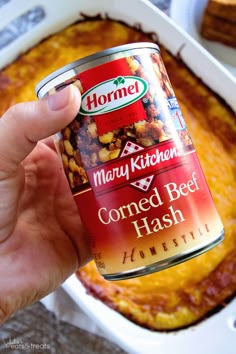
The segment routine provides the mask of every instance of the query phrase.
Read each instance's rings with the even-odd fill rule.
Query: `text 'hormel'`
[[[124,87],[114,90],[111,91],[106,94],[102,94],[98,96],[97,93],[93,93],[92,95],[88,95],[86,98],[86,105],[88,110],[94,110],[92,109],[99,107],[97,106],[102,106],[113,101],[114,100],[119,100],[130,95],[134,95],[134,94],[139,92],[138,81],[135,81],[135,83],[128,86],[129,87]]]
[[[119,77],[108,80],[97,85],[93,87],[82,95],[82,101],[80,111],[81,114],[88,115],[97,115],[107,113],[121,108],[129,105],[133,103],[139,99],[147,92],[148,86],[147,82],[141,78],[132,76],[119,76]]]
[[[131,155],[116,159],[110,163],[104,164],[103,165],[92,169],[88,171],[89,179],[92,187],[95,193],[103,192],[107,189],[112,189],[129,181],[130,184],[134,180],[140,179],[147,175],[155,173],[158,171],[180,163],[182,154],[173,143],[172,139],[169,141],[158,145],[158,149],[156,146],[145,150],[140,151]]]

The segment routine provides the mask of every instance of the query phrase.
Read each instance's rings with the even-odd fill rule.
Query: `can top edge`
[[[114,47],[104,50],[98,52],[72,62],[72,63],[66,65],[55,71],[47,76],[36,85],[35,92],[38,97],[39,97],[40,90],[49,82],[62,74],[67,71],[73,69],[78,66],[86,63],[90,61],[104,57],[110,55],[123,51],[127,50],[138,49],[147,48],[151,48],[159,50],[159,48],[157,44],[150,42],[136,42],[138,43],[134,43],[126,44]]]

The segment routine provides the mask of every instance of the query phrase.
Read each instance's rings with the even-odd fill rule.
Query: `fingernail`
[[[65,108],[71,99],[71,95],[72,95],[70,86],[67,86],[67,87],[63,89],[52,95],[50,95],[47,97],[49,108],[53,111],[57,111],[62,109]]]

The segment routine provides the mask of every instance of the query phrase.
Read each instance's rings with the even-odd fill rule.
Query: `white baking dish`
[[[236,105],[235,94],[236,82],[234,77],[215,59],[209,53],[177,26],[166,16],[146,0],[66,0],[50,0],[30,0],[12,0],[0,9],[1,22],[0,31],[16,17],[26,12],[35,6],[41,6],[44,10],[46,17],[29,32],[24,34],[0,52],[0,67],[4,67],[13,60],[22,52],[36,44],[43,38],[63,28],[81,18],[80,12],[91,15],[108,14],[110,18],[122,20],[130,25],[141,24],[144,31],[156,32],[161,43],[175,55],[178,53],[191,70],[198,76],[211,88],[215,91],[236,111]],[[116,312],[110,309],[101,302],[86,294],[85,289],[75,276],[71,276],[62,286],[80,307],[91,316],[91,321],[96,321],[103,329],[107,333],[107,337],[115,342],[130,353],[141,354],[200,354],[236,354],[236,329],[234,325],[236,317],[236,301],[233,301],[218,313],[197,325],[184,330],[168,333],[153,332],[142,328],[134,324]]]
[[[145,329],[131,322],[121,315],[108,307],[98,300],[87,294],[82,284],[78,280],[74,274],[63,285],[63,287],[79,306],[90,316],[91,320],[96,322],[107,335],[108,339],[116,343],[130,354],[236,354],[236,329],[234,325],[236,317],[236,301],[234,300],[221,311],[196,325],[192,326],[187,329],[171,332],[156,332]]]

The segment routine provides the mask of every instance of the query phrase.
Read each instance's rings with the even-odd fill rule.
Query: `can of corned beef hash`
[[[160,55],[158,45],[151,43],[134,43],[116,47],[94,54],[65,66],[41,81],[35,90],[39,98],[52,94],[70,84],[76,85],[81,91],[82,101],[79,113],[69,125],[56,135],[55,142],[63,163],[66,176],[83,222],[89,232],[92,253],[98,269],[104,278],[110,280],[124,279],[142,275],[161,270],[187,260],[208,250],[223,240],[224,230],[207,185],[183,117]]]

